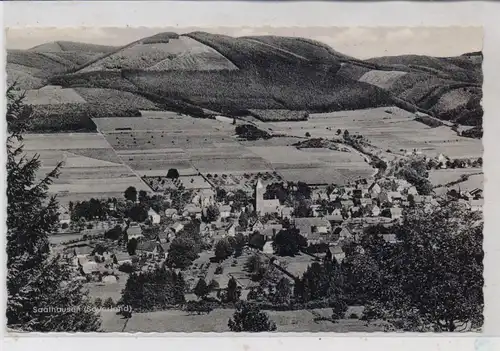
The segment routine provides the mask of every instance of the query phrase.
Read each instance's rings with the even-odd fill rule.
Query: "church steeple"
[[[259,177],[258,179],[255,188],[255,209],[257,213],[258,214],[262,212],[264,205],[264,198],[265,188],[260,179]]]

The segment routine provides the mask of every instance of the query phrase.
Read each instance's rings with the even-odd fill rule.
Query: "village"
[[[120,301],[129,273],[152,270],[162,265],[181,271],[186,282],[185,300],[195,300],[197,286],[202,279],[207,287],[207,295],[218,298],[232,279],[236,282],[242,299],[252,298],[268,271],[288,279],[291,285],[304,274],[310,265],[330,254],[339,264],[345,259],[346,245],[358,245],[368,227],[379,228],[383,240],[390,245],[399,240],[391,228],[402,219],[404,208],[419,206],[432,210],[443,196],[434,194],[419,194],[416,187],[406,180],[393,176],[386,176],[370,179],[361,179],[346,185],[310,186],[304,183],[276,182],[274,178],[257,174],[249,180],[254,185],[233,191],[218,187],[207,189],[187,190],[173,178],[171,184],[179,184],[163,191],[150,193],[130,187],[125,190],[123,199],[92,200],[68,204],[70,208],[60,207],[60,231],[50,237],[53,252],[62,254],[71,262],[97,305],[115,306]],[[453,187],[444,196],[459,202],[472,211],[481,211],[483,202],[482,189],[457,190]],[[298,234],[300,244],[296,252],[281,254],[277,242],[279,233],[292,242],[291,236]],[[259,258],[259,268],[248,268],[253,256]]]

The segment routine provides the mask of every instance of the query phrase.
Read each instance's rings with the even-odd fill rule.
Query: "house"
[[[412,186],[407,190],[408,195],[412,195],[414,196],[418,195],[418,191],[417,191],[416,187]]]
[[[388,192],[384,190],[378,194],[378,198],[381,203],[387,203],[385,202],[391,203],[392,201],[392,199],[389,193],[390,192]]]
[[[174,218],[178,213],[177,209],[173,208],[170,208],[165,210],[165,216],[168,218]]]
[[[397,237],[396,239],[396,234],[382,234],[383,239],[385,242],[393,244],[398,242]]]
[[[234,237],[236,234],[236,229],[237,225],[234,221],[234,223],[229,223],[231,224],[227,225],[225,229],[226,229],[227,235],[228,236]]]
[[[400,201],[402,200],[402,196],[400,192],[398,191],[390,191],[392,192],[388,192],[389,197],[393,200],[391,201],[396,201],[396,200]]]
[[[483,197],[483,190],[479,188],[472,189],[474,190],[469,191],[470,196],[475,199],[479,199]]]
[[[472,199],[474,200],[470,200],[470,207],[471,211],[482,211],[484,204],[484,199]]]
[[[59,222],[61,225],[65,224],[69,225],[71,221],[69,210],[64,207],[65,206],[60,205],[58,210],[58,214]]]
[[[355,238],[355,234],[348,228],[349,227],[343,226],[340,231],[339,234],[339,239],[342,240],[352,239]]]
[[[300,230],[300,234],[307,238],[314,233],[323,234],[327,234],[331,229],[331,225],[329,221],[324,217],[305,217],[301,218],[295,218],[294,223],[295,227]]]
[[[286,218],[290,219],[292,218],[292,214],[294,210],[294,208],[292,207],[282,207],[281,212],[281,218]]]
[[[361,199],[363,197],[363,193],[362,189],[354,189],[353,192],[353,198]]]
[[[394,208],[390,208],[390,217],[393,219],[398,219],[402,217],[402,209],[398,207],[392,207]]]
[[[376,183],[374,183],[368,188],[368,192],[373,196],[371,197],[378,197],[378,193],[379,195],[382,190],[381,187]]]
[[[330,215],[325,216],[325,218],[329,221],[330,221],[338,223],[342,222],[344,219],[342,215],[342,211],[338,208],[335,208]]]
[[[371,216],[376,217],[380,216],[381,212],[381,211],[380,207],[376,205],[372,205],[370,210],[371,214]]]
[[[168,250],[168,245],[164,244],[161,244],[156,241],[152,240],[146,240],[148,241],[143,241],[139,242],[136,251],[138,252],[151,253],[155,255],[157,254],[161,256],[164,256],[166,251]]]
[[[134,239],[138,240],[137,239],[144,237],[143,233],[142,232],[142,228],[138,225],[130,225],[127,230],[127,234],[128,240]]]
[[[185,207],[185,212],[187,212],[188,216],[195,216],[195,218],[201,219],[202,215],[202,208],[198,206],[191,205]]]
[[[255,232],[255,231],[260,232],[264,229],[264,227],[261,221],[257,219],[251,226],[252,231]]]
[[[151,208],[148,211],[148,218],[150,219],[151,223],[155,224],[159,224],[161,219],[160,215],[155,211]]]
[[[339,263],[341,263],[345,258],[345,253],[344,253],[341,245],[336,245],[329,248],[333,258]]]
[[[349,209],[354,206],[354,204],[352,200],[344,200],[340,201],[342,207],[346,209]]]
[[[223,205],[219,207],[220,217],[221,219],[225,219],[230,217],[231,215],[231,206],[227,205]]]
[[[267,240],[272,240],[275,235],[284,228],[283,227],[281,224],[275,223],[277,224],[265,224],[264,227],[260,233],[261,234],[265,236]]]
[[[272,241],[268,241],[264,244],[263,249],[263,253],[268,254],[273,254],[274,251],[272,245]]]
[[[360,205],[363,207],[368,206],[366,205],[371,205],[373,202],[374,201],[370,198],[362,198],[358,201],[360,201]]]
[[[173,233],[177,234],[184,228],[184,224],[180,222],[178,222],[174,223],[170,228],[175,232]]]
[[[255,187],[255,209],[258,215],[262,216],[266,214],[281,213],[281,205],[278,199],[264,199],[264,195],[266,191],[266,189],[259,178]]]

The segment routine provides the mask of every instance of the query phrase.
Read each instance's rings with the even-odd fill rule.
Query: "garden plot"
[[[243,158],[237,157],[232,158],[224,156],[216,158],[215,157],[207,159],[193,159],[191,162],[196,169],[203,174],[212,173],[210,174],[241,172],[272,172],[273,170],[271,166],[266,161],[261,158],[256,156]]]
[[[261,179],[264,185],[276,182],[280,182],[284,179],[276,172],[264,172],[262,173],[245,173],[241,174],[233,173],[215,177],[211,175],[207,177],[212,184],[216,187],[222,187],[228,190],[232,190],[232,191],[240,189],[247,192],[252,192],[258,179]]]
[[[340,173],[337,169],[330,167],[324,167],[320,168],[295,168],[279,169],[278,171],[281,175],[286,181],[297,182],[304,182],[308,184],[320,185],[329,184],[335,184],[342,185],[347,183],[348,179]]]

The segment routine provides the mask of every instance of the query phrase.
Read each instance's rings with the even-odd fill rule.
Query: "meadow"
[[[208,314],[199,315],[191,314],[181,310],[171,310],[143,313],[134,313],[128,322],[124,331],[145,332],[229,332],[228,321],[233,315],[234,309],[216,309]],[[348,332],[380,332],[385,330],[382,323],[367,323],[358,319],[342,319],[335,322],[314,320],[318,316],[331,316],[331,308],[320,309],[287,311],[265,311],[276,324],[278,332],[335,332],[339,333]],[[125,319],[113,312],[102,312],[102,329],[107,332],[121,332],[125,324]],[[359,310],[351,308],[352,312]]]
[[[62,162],[61,172],[59,177],[49,187],[49,192],[57,195],[60,202],[66,205],[68,201],[84,200],[92,198],[123,197],[124,190],[129,186],[134,186],[139,190],[149,190],[145,183],[126,166],[121,163],[118,157],[102,135],[95,133],[61,133],[57,134],[26,134],[24,141],[24,150],[28,156],[39,155],[41,167],[37,173],[39,179],[52,170],[58,163]]]

